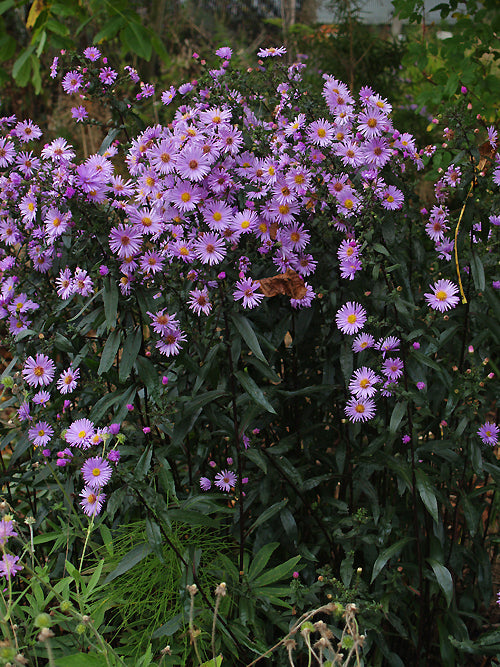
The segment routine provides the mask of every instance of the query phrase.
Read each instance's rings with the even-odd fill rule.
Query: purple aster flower
[[[90,445],[90,441],[96,431],[94,425],[90,420],[83,418],[72,423],[65,433],[65,441],[72,446],[80,447],[86,450]]]
[[[17,565],[20,557],[9,554],[4,554],[0,562],[0,575],[4,576],[8,579],[15,576],[17,572],[23,569],[21,565]]]
[[[33,399],[33,403],[40,405],[45,408],[45,404],[50,400],[51,396],[50,397],[50,392],[42,390],[40,390],[34,395]]]
[[[232,54],[232,50],[231,48],[226,46],[227,47],[221,47],[215,51],[215,55],[227,60],[231,59]]]
[[[83,55],[89,60],[93,62],[94,62],[100,58],[101,54],[101,53],[97,47],[91,46],[89,47],[88,47],[83,51]]]
[[[427,383],[420,381],[416,383],[417,389],[420,391],[424,390],[426,386],[426,384]]]
[[[72,70],[65,75],[62,82],[62,86],[64,91],[68,94],[72,94],[78,91],[81,87],[83,83],[83,75],[79,72]]]
[[[407,444],[411,442],[411,437],[408,435],[406,434],[402,436],[402,442],[405,444]]]
[[[209,478],[205,477],[201,477],[200,480],[200,486],[203,491],[207,491],[210,490],[211,486],[211,482]]]
[[[235,288],[236,288],[233,293],[233,299],[238,300],[243,299],[243,307],[252,309],[257,306],[264,297],[264,295],[258,291],[260,288],[260,283],[248,277],[236,281]]]
[[[43,446],[47,445],[50,441],[54,431],[52,427],[48,423],[44,421],[40,421],[28,430],[28,438],[33,442],[34,446]]]
[[[363,421],[367,421],[371,419],[375,416],[376,410],[375,402],[370,398],[352,397],[347,403],[345,407],[345,413],[349,420],[353,422]]]
[[[30,120],[26,120],[18,123],[15,128],[14,132],[20,141],[26,142],[38,139],[43,135],[39,127]]]
[[[382,365],[382,371],[387,378],[391,381],[397,380],[402,375],[404,366],[403,361],[399,358],[389,358],[384,361]]]
[[[345,334],[351,335],[356,333],[363,328],[366,321],[366,311],[361,305],[355,302],[349,302],[336,312],[336,323],[338,328]]]
[[[494,446],[498,444],[498,437],[500,429],[495,423],[487,422],[481,426],[477,432],[483,443],[489,445]]]
[[[175,166],[179,174],[182,178],[186,178],[191,181],[199,181],[203,180],[210,170],[211,166],[211,162],[208,157],[204,154],[203,150],[200,146],[194,145],[190,145],[177,157]]]
[[[13,521],[5,518],[5,515],[0,522],[0,545],[3,546],[5,545],[10,537],[15,537],[19,534],[14,530]]]
[[[237,478],[235,474],[231,471],[223,470],[216,474],[214,482],[217,487],[224,491],[229,492],[236,484]]]
[[[122,259],[137,254],[140,250],[142,243],[142,234],[136,226],[128,226],[123,224],[118,227],[112,228],[109,237],[109,244],[112,251],[118,254],[118,257]]]
[[[62,373],[59,378],[57,382],[57,387],[61,394],[65,394],[70,393],[76,388],[79,377],[79,369],[74,370],[70,367]]]
[[[352,344],[352,348],[354,352],[360,352],[375,345],[375,340],[373,336],[366,333],[362,333],[355,338]]]
[[[458,288],[451,281],[442,279],[429,286],[433,293],[425,293],[425,297],[430,307],[443,312],[456,306],[459,301],[459,297],[455,295],[458,291]]]
[[[70,269],[67,266],[65,269],[60,271],[58,278],[56,279],[57,291],[58,296],[64,300],[65,300],[71,297],[75,291]]]
[[[207,290],[204,288],[203,290],[195,289],[190,292],[189,307],[194,312],[199,316],[202,312],[207,316],[210,312],[212,307]]]
[[[88,113],[84,106],[81,105],[77,107],[72,107],[71,110],[72,118],[76,120],[76,122],[80,122],[87,118],[88,117]]]
[[[106,85],[112,85],[117,77],[117,72],[113,70],[113,69],[109,67],[104,67],[106,68],[101,68],[99,75],[99,80]]]
[[[82,499],[80,504],[85,514],[89,516],[95,516],[101,512],[102,506],[107,495],[98,490],[96,490],[90,487],[86,487],[79,493]]]
[[[286,54],[286,46],[282,46],[277,48],[276,47],[264,48],[260,49],[257,53],[258,58],[275,57],[280,57]]]
[[[383,354],[383,358],[385,358],[387,352],[392,351],[399,351],[400,339],[393,336],[390,336],[386,338],[381,340],[377,345],[377,349],[381,350]]]
[[[86,460],[82,467],[82,474],[85,484],[89,487],[95,489],[100,489],[108,483],[111,477],[112,470],[109,464],[102,457],[93,457]]]
[[[187,339],[186,335],[179,328],[170,330],[164,338],[156,343],[156,348],[158,348],[161,354],[168,356],[173,356],[178,354],[182,348],[181,343]]]
[[[211,265],[220,263],[226,254],[226,249],[224,241],[220,236],[215,233],[205,233],[194,243],[194,251],[196,256],[200,259],[203,264],[209,264]]]
[[[349,391],[357,398],[368,398],[373,396],[377,390],[374,385],[381,382],[381,378],[372,370],[364,366],[354,372],[349,383]]]
[[[35,359],[30,356],[26,361],[22,373],[23,376],[30,386],[43,386],[49,384],[53,379],[55,371],[55,365],[53,361],[44,354],[37,354]]]

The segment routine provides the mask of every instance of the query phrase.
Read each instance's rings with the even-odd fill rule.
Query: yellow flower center
[[[353,324],[357,321],[357,317],[356,314],[352,313],[353,314],[348,315],[347,320],[349,324]]]
[[[441,290],[437,292],[435,296],[439,301],[443,301],[446,300],[447,296],[447,294],[445,291]]]

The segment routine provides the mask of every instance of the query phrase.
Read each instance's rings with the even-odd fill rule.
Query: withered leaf
[[[306,294],[306,288],[303,280],[293,269],[288,269],[285,273],[257,280],[260,285],[260,290],[265,296],[270,297],[280,294],[286,295],[295,299],[302,299]]]

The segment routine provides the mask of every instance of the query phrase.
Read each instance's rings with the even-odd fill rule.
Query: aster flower
[[[156,348],[159,349],[160,353],[168,357],[178,355],[182,348],[181,343],[187,339],[186,335],[178,328],[170,330],[165,336],[164,339],[157,341]]]
[[[93,457],[86,460],[82,467],[82,474],[85,484],[92,489],[100,489],[108,483],[112,474],[112,470],[109,464],[102,457]]]
[[[219,488],[224,491],[229,492],[236,484],[237,478],[235,474],[231,471],[223,470],[216,474],[215,477],[214,484]]]
[[[0,561],[0,575],[6,577],[7,580],[15,576],[17,572],[23,569],[21,565],[18,565],[19,557],[7,553],[3,555],[2,559]]]
[[[210,490],[211,486],[211,482],[209,478],[205,477],[201,477],[200,480],[200,486],[203,491],[207,491]]]
[[[55,371],[55,364],[50,358],[43,354],[37,354],[35,358],[30,356],[26,361],[23,368],[22,373],[23,376],[30,386],[41,386],[48,385],[53,379]]]
[[[45,407],[46,403],[50,400],[51,397],[50,392],[44,390],[40,390],[34,395],[33,399],[33,403],[37,405],[42,405],[40,406]]]
[[[71,366],[61,374],[57,382],[57,387],[61,394],[65,394],[73,392],[77,385],[77,381],[79,378],[79,369],[72,370]]]
[[[477,432],[483,443],[489,445],[494,446],[498,444],[498,437],[500,429],[496,423],[491,422],[487,422],[481,426]]]
[[[376,412],[376,405],[372,398],[351,397],[346,404],[345,409],[345,414],[351,422],[367,421],[373,418]]]
[[[264,295],[258,291],[260,288],[260,284],[249,277],[245,277],[237,281],[235,285],[235,289],[233,293],[233,299],[238,300],[243,299],[243,307],[251,309],[257,306],[264,297]]]
[[[215,233],[204,233],[194,244],[194,251],[196,256],[200,259],[202,263],[211,265],[220,263],[223,259],[226,253],[225,243],[221,237]]]
[[[112,69],[111,67],[100,68],[99,78],[103,84],[108,85],[112,85],[117,77],[117,72]]]
[[[366,321],[366,311],[361,305],[354,302],[349,302],[337,311],[336,318],[337,327],[345,334],[351,335],[357,333],[364,325]]]
[[[13,133],[17,136],[20,141],[26,142],[38,139],[43,135],[39,127],[30,120],[26,120],[17,123]]]
[[[353,351],[357,353],[362,351],[375,345],[375,340],[373,336],[366,333],[362,333],[353,340],[352,347]]]
[[[387,378],[391,381],[397,380],[403,373],[403,369],[404,365],[402,360],[399,358],[389,358],[384,361],[382,365],[382,371]]]
[[[331,123],[322,118],[315,121],[313,121],[308,128],[307,135],[309,142],[316,146],[325,147],[331,145],[334,134],[334,129]]]
[[[59,297],[65,300],[69,298],[73,295],[74,291],[74,287],[70,269],[67,266],[65,269],[60,271],[58,278],[56,279],[57,293]]]
[[[142,234],[136,227],[122,224],[118,227],[112,228],[109,237],[109,244],[112,251],[118,254],[118,257],[123,258],[131,256],[138,253],[140,250],[142,242]]]
[[[68,94],[72,94],[78,91],[81,87],[83,83],[83,75],[75,70],[72,70],[65,75],[62,81],[62,87],[64,91]]]
[[[86,58],[92,62],[94,62],[100,58],[101,54],[101,53],[98,48],[94,46],[91,46],[86,48],[83,52],[83,54]]]
[[[277,48],[276,47],[264,48],[260,49],[257,53],[258,58],[275,57],[280,57],[286,54],[286,46],[282,46]]]
[[[80,106],[71,108],[71,114],[73,119],[77,122],[81,122],[88,117],[88,113],[85,107],[81,105]]]
[[[89,419],[83,418],[73,422],[67,430],[64,437],[67,443],[72,446],[80,447],[86,450],[90,445],[91,439],[95,432],[95,428],[93,423]]]
[[[458,288],[451,281],[442,279],[437,281],[434,285],[430,285],[431,293],[425,293],[424,295],[430,307],[439,311],[444,312],[456,306],[459,301],[459,297],[457,296]]]
[[[85,487],[80,493],[81,500],[80,504],[84,512],[88,516],[95,516],[101,512],[106,495],[102,491],[93,489],[92,487]]]
[[[385,358],[387,352],[392,351],[399,351],[400,339],[394,336],[390,336],[386,338],[381,340],[377,344],[377,349],[382,351],[383,355],[383,358]]]
[[[364,366],[354,372],[350,380],[349,387],[349,391],[358,398],[368,398],[373,396],[377,390],[374,385],[381,382],[381,378],[371,369]]]
[[[50,441],[54,431],[52,427],[48,423],[44,421],[40,421],[28,430],[28,437],[33,443],[35,447],[47,445]]]
[[[199,315],[203,312],[205,315],[209,315],[212,308],[206,288],[202,290],[196,289],[191,291],[188,305],[190,309],[198,315]]]

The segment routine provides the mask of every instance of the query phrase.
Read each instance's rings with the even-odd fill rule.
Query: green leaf
[[[444,594],[448,607],[449,607],[453,598],[453,580],[450,571],[441,563],[433,559],[428,558],[428,561],[432,568],[436,577],[438,583]]]
[[[104,41],[115,37],[118,32],[122,27],[124,23],[124,19],[120,16],[115,16],[109,21],[103,27],[94,37],[93,42],[95,44],[99,44]]]
[[[411,537],[404,537],[389,547],[384,550],[377,558],[374,564],[372,575],[370,584],[372,583],[384,567],[388,560],[400,552],[403,548],[407,544],[415,539]]]
[[[148,517],[146,519],[146,535],[149,543],[153,548],[155,554],[162,564],[164,563],[163,548],[163,541],[161,531],[159,525]]]
[[[280,512],[283,507],[285,507],[288,502],[288,499],[283,499],[283,500],[274,504],[262,512],[250,528],[248,532],[250,532],[267,521],[273,516],[279,512]]]
[[[108,276],[104,280],[103,301],[107,328],[109,332],[116,324],[118,300],[119,297],[117,283]]]
[[[390,256],[390,254],[388,250],[382,245],[378,243],[374,243],[372,246],[375,251],[386,256]]]
[[[7,11],[16,5],[16,0],[3,0],[0,4],[0,15],[4,14]]]
[[[93,573],[87,585],[86,592],[87,599],[92,593],[98,584],[100,579],[105,561],[104,559],[101,559],[98,564]]]
[[[153,551],[152,546],[146,543],[142,543],[135,547],[122,558],[115,569],[109,573],[104,582],[104,584],[108,584],[119,576],[127,572],[140,562]]]
[[[128,334],[123,347],[122,355],[120,360],[119,377],[121,382],[125,381],[129,376],[133,366],[136,360],[141,347],[142,339],[142,331],[141,327],[137,327],[136,330]]]
[[[104,155],[113,142],[119,134],[121,130],[120,128],[111,128],[108,132],[101,145],[98,151],[99,155]],[[111,281],[115,288],[117,296],[118,298],[118,289],[116,283],[113,281]],[[108,282],[110,282],[110,278],[107,278]]]
[[[398,429],[401,421],[405,413],[407,405],[407,401],[402,401],[395,404],[390,420],[389,429],[391,433],[395,433]]]
[[[236,328],[245,342],[256,357],[256,358],[265,363],[268,363],[263,353],[255,333],[249,320],[245,316],[234,314],[232,316],[232,320]]]
[[[30,57],[35,50],[34,46],[30,45],[25,49],[17,59],[13,66],[12,71],[12,75],[17,81],[21,74],[23,70],[29,62]],[[28,66],[31,68],[31,65]]]
[[[255,587],[263,587],[275,582],[279,581],[291,575],[296,565],[299,561],[301,557],[296,555],[285,562],[266,572],[256,579],[254,582]]]
[[[255,579],[256,576],[261,573],[263,569],[264,569],[273,553],[279,545],[279,542],[272,542],[263,546],[258,552],[255,556],[250,565],[248,576],[250,580]]]
[[[109,662],[105,655],[94,653],[78,653],[70,655],[65,655],[55,660],[54,663],[57,667],[105,667],[109,666]]]
[[[474,284],[477,290],[481,291],[485,289],[485,277],[484,268],[480,258],[474,249],[471,256],[471,267]]]
[[[417,489],[423,502],[433,519],[437,523],[439,519],[438,512],[438,506],[434,488],[427,475],[422,470],[418,469],[415,472]]]
[[[180,509],[173,509],[168,511],[168,517],[170,520],[177,521],[191,525],[200,525],[212,527],[216,527],[219,525],[217,521],[206,515],[194,510]]]
[[[122,41],[129,50],[137,54],[140,58],[144,58],[147,62],[150,60],[152,53],[152,46],[149,33],[141,24],[130,21],[120,33],[120,37]]]
[[[101,375],[109,370],[113,364],[121,342],[121,333],[119,329],[115,329],[109,336],[103,350],[98,370],[98,375]]]
[[[141,455],[137,463],[136,467],[134,471],[134,478],[137,480],[142,480],[146,475],[149,471],[151,465],[152,451],[152,445],[149,445]]]
[[[235,374],[246,393],[254,400],[254,402],[273,414],[276,414],[276,411],[266,398],[261,390],[255,382],[249,375],[249,374],[242,371],[235,372]]]
[[[200,667],[220,667],[220,664],[221,666],[223,660],[223,656],[219,655],[214,660],[213,658],[208,661],[201,664]]]

